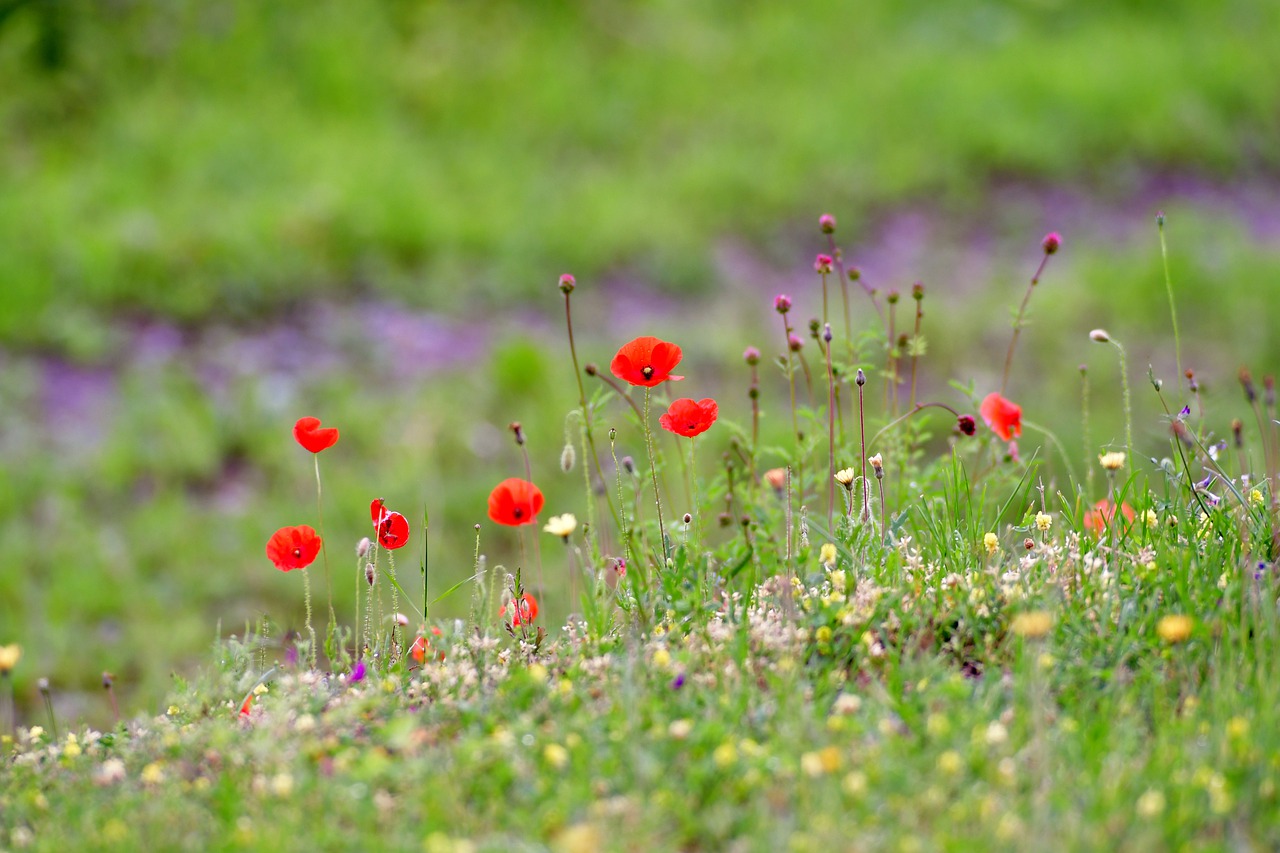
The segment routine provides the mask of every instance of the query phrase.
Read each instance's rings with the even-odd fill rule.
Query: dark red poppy
[[[336,444],[339,438],[339,430],[335,428],[322,428],[320,419],[313,417],[303,417],[298,420],[294,427],[294,436],[298,443],[307,450],[313,453],[318,453]]]
[[[1113,500],[1105,498],[1096,502],[1086,513],[1083,521],[1085,530],[1096,536],[1102,535],[1112,525],[1116,512],[1116,506]],[[1125,527],[1132,523],[1135,517],[1134,510],[1126,503],[1121,503],[1119,510],[1125,521]]]
[[[371,517],[376,531],[379,543],[388,550],[395,550],[407,544],[410,532],[407,520],[401,513],[385,510],[385,499],[375,499],[371,504]]]
[[[1002,440],[1009,441],[1021,435],[1021,408],[998,393],[993,392],[984,399],[980,408],[981,415],[986,423]]]
[[[509,526],[517,526],[535,523],[537,514],[542,509],[544,502],[543,495],[536,485],[528,481],[516,478],[509,478],[498,484],[492,491],[489,497],[489,516],[494,522]]]
[[[685,377],[671,375],[671,371],[681,360],[682,352],[679,346],[650,336],[636,338],[621,348],[615,356],[610,367],[612,373],[621,380],[637,386],[653,387],[667,380],[680,380]]]
[[[711,397],[698,401],[687,398],[673,400],[667,412],[660,416],[659,421],[661,427],[678,435],[691,438],[706,431],[716,421],[718,413],[718,405]]]
[[[266,546],[266,555],[280,570],[285,571],[305,568],[311,564],[319,553],[322,543],[321,538],[311,526],[282,527],[271,536]]]
[[[525,593],[520,602],[519,606],[512,608],[511,624],[515,626],[531,624],[538,614],[539,608],[536,600],[530,593]],[[506,616],[510,603],[501,606],[499,616],[506,621]]]

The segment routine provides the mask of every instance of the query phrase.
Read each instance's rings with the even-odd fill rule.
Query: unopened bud
[[[830,214],[822,214],[819,219],[819,223],[820,231],[825,234],[831,234],[835,232],[836,228],[836,218]]]
[[[830,255],[822,254],[818,254],[815,259],[813,266],[815,271],[822,275],[831,274],[833,261]]]
[[[622,458],[621,463],[625,472],[631,475],[634,475],[636,471],[634,459],[629,455]]]
[[[761,356],[760,350],[753,346],[749,346],[744,350],[743,357],[746,364],[753,367],[759,363]]]
[[[683,517],[683,524],[688,525],[692,523],[693,518],[690,513],[685,513]]]
[[[357,558],[363,558],[369,553],[371,546],[371,541],[368,537],[364,537],[357,543],[356,550]]]
[[[365,578],[368,586],[372,586],[375,584],[376,576],[376,570],[373,563],[366,563],[365,570]]]
[[[1185,371],[1186,378],[1188,381],[1189,390],[1193,393],[1199,392],[1199,386],[1193,370],[1189,369]]]
[[[113,674],[105,670],[102,674],[102,684],[104,689],[110,690],[113,685],[114,678]]]
[[[897,303],[900,298],[900,293],[895,289],[889,291],[887,295],[887,300],[888,304],[893,305]]]
[[[718,517],[718,523],[720,527],[727,527],[731,525],[733,521],[733,518],[730,513],[726,512],[720,514]]]
[[[559,278],[559,287],[562,292],[567,295],[573,291],[576,285],[576,281],[573,275],[565,273]]]
[[[1165,223],[1165,213],[1162,211],[1157,211],[1155,219],[1158,226],[1163,226]]]
[[[1254,384],[1250,373],[1247,368],[1242,367],[1239,372],[1238,376],[1248,402],[1252,404],[1257,400],[1256,388]]]
[[[611,442],[615,441],[616,439],[617,432],[616,428],[610,428],[608,435]]]
[[[1243,422],[1239,419],[1233,419],[1231,426],[1235,446],[1238,450],[1243,448]]]
[[[815,317],[810,319],[808,326],[811,335],[816,340],[818,337],[821,326],[821,321]]]
[[[848,278],[852,281],[858,281],[861,277],[861,270],[855,266],[848,268],[847,272]]]
[[[517,421],[514,421],[509,424],[509,428],[512,432],[515,438],[517,445],[522,446],[525,444],[525,438],[521,423]]]
[[[856,373],[855,378],[855,383],[860,387],[866,385],[866,376],[863,369],[859,368]]]
[[[924,287],[922,283],[918,281],[913,284],[912,291],[912,298],[918,302],[923,300],[924,294]]]
[[[588,362],[584,366],[584,373],[589,376],[596,376],[598,372],[598,367],[593,363]]]
[[[576,457],[574,446],[570,443],[565,443],[560,459],[560,465],[563,472],[570,472],[573,468],[575,463]]]
[[[1091,331],[1089,334],[1090,339],[1096,342],[1104,343],[1112,341],[1109,335],[1104,329],[1099,328]]]
[[[830,322],[823,325],[823,340],[828,344],[832,342],[833,338]]]
[[[1046,255],[1050,255],[1056,253],[1060,247],[1061,243],[1061,236],[1056,232],[1051,232],[1046,234],[1042,241],[1042,247]]]
[[[793,333],[788,338],[789,349],[793,352],[800,352],[803,347],[803,340]]]
[[[790,311],[792,305],[792,301],[790,297],[784,294],[780,294],[775,297],[775,310],[780,314],[784,314],[784,315]]]

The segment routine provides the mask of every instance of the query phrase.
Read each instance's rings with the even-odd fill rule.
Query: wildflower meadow
[[[57,684],[41,679],[38,707],[14,702],[14,675],[30,664],[22,636],[0,636],[0,845],[7,849],[225,849],[620,850],[1265,850],[1280,847],[1280,612],[1279,433],[1274,379],[1239,371],[1238,394],[1205,400],[1193,365],[1199,340],[1179,327],[1179,286],[1165,267],[1166,346],[1175,374],[1132,363],[1108,316],[1067,346],[1105,349],[1121,382],[1113,399],[1092,391],[1087,369],[1060,410],[1078,414],[1070,446],[1026,404],[1025,350],[1064,331],[1026,322],[1072,236],[1027,234],[1025,287],[1014,300],[1007,340],[985,350],[984,385],[930,357],[929,337],[967,334],[933,311],[925,283],[900,291],[869,280],[847,255],[836,215],[814,216],[803,286],[750,306],[769,335],[696,360],[651,316],[637,337],[603,343],[575,328],[574,303],[595,286],[566,273],[543,288],[565,321],[551,383],[577,402],[556,415],[565,441],[538,445],[519,421],[503,434],[509,470],[467,505],[479,522],[459,534],[431,515],[456,484],[433,482],[423,503],[379,490],[399,462],[391,455],[364,472],[365,494],[335,497],[325,477],[360,434],[315,404],[280,424],[299,498],[262,516],[255,572],[284,574],[305,617],[267,615],[222,632],[194,677],[177,677],[159,714],[119,706],[113,674],[102,674],[109,723],[93,727],[56,711]],[[446,533],[474,540],[469,568],[443,564],[432,548]],[[335,537],[336,507],[369,502],[361,538]],[[1118,414],[1114,435],[1096,426],[1100,413]],[[1162,213],[1151,228],[1152,242],[1166,238]]]

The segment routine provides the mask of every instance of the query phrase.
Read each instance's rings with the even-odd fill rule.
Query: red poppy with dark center
[[[531,624],[538,614],[539,608],[536,600],[530,593],[525,593],[518,607],[511,607],[512,615],[510,619],[511,624],[515,626]],[[505,620],[511,603],[502,605],[498,615]]]
[[[322,543],[321,538],[311,526],[302,525],[280,528],[271,536],[266,546],[266,555],[282,572],[297,569],[304,569],[312,563],[320,551]]]
[[[1086,512],[1083,522],[1085,530],[1096,536],[1101,536],[1113,524],[1116,512],[1116,506],[1113,500],[1105,498],[1098,501]],[[1124,528],[1133,523],[1135,516],[1134,510],[1126,503],[1121,503],[1119,510],[1125,521]]]
[[[371,504],[371,517],[376,531],[379,543],[388,550],[395,550],[407,544],[410,532],[407,520],[401,513],[385,510],[385,499],[375,499]]]
[[[711,397],[698,401],[687,398],[673,400],[667,412],[660,416],[659,423],[665,429],[678,435],[691,438],[704,432],[716,421],[718,413],[718,405]]]
[[[998,393],[993,392],[984,399],[980,408],[981,415],[988,426],[1004,441],[1009,441],[1021,435],[1021,408]]]
[[[537,514],[543,507],[544,499],[540,490],[531,482],[517,478],[509,478],[498,484],[492,491],[489,497],[489,517],[496,523],[509,526],[517,526],[535,523]]]
[[[339,430],[335,428],[322,428],[320,419],[313,417],[303,417],[297,421],[294,427],[294,436],[298,443],[307,450],[313,453],[318,453],[336,444],[339,438]]]
[[[682,380],[684,376],[675,376],[670,373],[683,357],[680,346],[649,336],[636,338],[622,347],[615,356],[610,367],[612,373],[620,379],[636,386],[653,387],[667,380]]]

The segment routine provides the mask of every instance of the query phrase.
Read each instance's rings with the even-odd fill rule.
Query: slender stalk
[[[309,667],[313,670],[317,668],[317,643],[316,634],[312,626],[312,613],[310,573],[307,568],[303,568],[306,621],[305,626],[308,632],[310,642],[309,655]]]
[[[918,281],[913,287],[913,298],[916,304],[915,326],[911,346],[911,370],[909,407],[913,409],[916,403],[917,372],[922,324],[923,285]]]
[[[523,431],[518,423],[512,425],[517,438],[517,442],[521,452],[524,464],[527,482],[532,482],[532,473],[530,459]],[[538,581],[538,595],[545,595],[546,591],[543,574],[540,550],[540,540],[536,533],[532,536],[535,555],[535,563]]]
[[[843,263],[842,253],[836,246],[833,236],[828,235],[830,251],[833,257],[836,269],[843,283],[849,280],[850,276]],[[883,311],[875,296],[874,292],[860,276],[856,278],[883,322],[884,316]],[[850,330],[847,308],[847,297],[846,299],[846,323],[847,331]],[[852,336],[848,338],[852,343]]]
[[[782,318],[784,325],[784,342],[787,361],[787,376],[789,383],[791,415],[795,440],[796,461],[801,478],[801,498],[803,501],[803,471],[801,465],[801,434],[798,423],[795,376],[794,365],[790,340],[792,332],[786,313],[782,313]]]
[[[1132,420],[1132,413],[1131,392],[1127,369],[1127,355],[1123,346],[1113,338],[1110,342],[1118,349],[1122,384],[1126,424],[1126,448],[1129,459],[1133,459]]]
[[[1170,308],[1175,344],[1175,353],[1177,372],[1178,377],[1183,377],[1183,372],[1181,358],[1180,333],[1168,261],[1167,248],[1164,229],[1165,217],[1164,212],[1159,212],[1156,217],[1166,289]]]
[[[864,449],[873,448],[878,440],[886,433],[919,412],[929,408],[940,408],[949,412],[957,418],[961,417],[960,413],[950,406],[941,402],[916,403],[911,410],[903,414],[880,429],[866,445]]]
[[[55,714],[51,696],[50,685],[48,679],[41,677],[38,682],[38,688],[42,696],[45,705],[49,720],[50,726],[54,741],[58,741],[60,737],[57,726]]]
[[[835,476],[836,472],[835,459],[835,414],[836,410],[835,389],[831,350],[832,334],[830,324],[825,323],[823,333],[824,349],[826,360],[828,387],[829,464],[828,481],[828,508],[827,525],[829,532],[832,528],[834,515],[835,493]]]
[[[885,409],[894,418],[897,414],[897,368],[895,332],[896,328],[896,308],[898,300],[898,295],[896,291],[891,291],[888,297],[889,308],[886,373],[888,379],[885,390]]]
[[[590,448],[592,460],[602,485],[605,481],[602,467],[596,447],[592,430],[590,409],[587,402],[583,380],[576,351],[570,305],[570,293],[572,288],[566,289],[561,285],[564,292],[565,312],[568,341],[574,368],[574,374],[580,394],[579,402],[582,411],[587,443]],[[617,507],[615,507],[607,489],[604,489],[605,497],[616,526],[621,526]],[[589,489],[588,496],[588,520],[594,530],[595,526],[592,495]]]
[[[859,367],[856,376],[856,384],[858,388],[859,417],[861,448],[861,482],[860,489],[863,500],[862,521],[866,522],[869,518],[869,505],[867,491],[866,475],[867,445],[865,431],[864,387],[866,382],[865,372]]]
[[[647,450],[649,458],[652,483],[654,493],[655,505],[659,526],[659,533],[662,546],[664,561],[664,571],[667,563],[670,559],[670,555],[657,480],[657,462],[653,446],[651,425],[649,416],[650,412],[651,389],[645,386],[643,423]]]
[[[321,550],[325,573],[325,581],[328,600],[328,626],[326,632],[326,654],[332,662],[333,650],[333,638],[337,623],[333,602],[333,596],[331,576],[327,552],[327,545],[324,527],[322,492],[318,452],[313,456],[317,493],[317,506],[319,531],[321,539]]]
[[[1001,395],[1005,392],[1015,349],[1028,303],[1032,293],[1044,270],[1051,253],[1046,250],[1035,273],[1031,279],[1023,298],[1014,322],[1012,336],[1005,364],[1001,387]]]
[[[1093,491],[1094,474],[1092,460],[1092,447],[1090,435],[1089,420],[1090,388],[1088,378],[1087,365],[1080,364],[1081,386],[1083,458],[1086,471],[1086,493],[1092,495]]]
[[[423,577],[423,606],[422,610],[423,618],[422,635],[425,643],[427,642],[429,623],[429,600],[428,596],[429,584],[429,515],[424,505],[424,512],[422,533],[423,541],[422,573]]]

